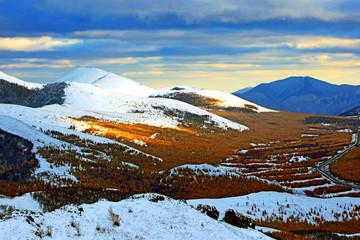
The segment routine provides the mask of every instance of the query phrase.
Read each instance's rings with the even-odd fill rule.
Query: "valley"
[[[32,152],[31,158],[24,160],[29,166],[10,163],[2,154],[4,165],[0,173],[12,171],[19,173],[22,178],[15,178],[16,174],[2,174],[0,181],[0,205],[9,206],[23,198],[32,199],[47,216],[64,214],[61,209],[71,208],[68,204],[93,204],[111,206],[98,200],[121,202],[136,194],[153,193],[161,194],[177,200],[187,200],[190,205],[205,204],[214,205],[222,216],[227,209],[232,208],[251,218],[271,236],[283,239],[305,238],[310,231],[320,231],[349,235],[360,232],[358,199],[360,191],[354,184],[358,184],[358,137],[359,119],[334,116],[278,111],[266,108],[226,93],[183,86],[159,89],[153,89],[126,78],[98,69],[81,68],[47,85],[35,85],[2,74],[4,87],[10,85],[13,90],[0,97],[0,130],[10,136],[14,135],[32,144],[26,147],[11,146],[18,152]],[[17,94],[25,91],[30,97],[22,100]],[[344,180],[334,181],[332,175]],[[7,212],[3,211],[3,218],[8,218]],[[16,221],[23,221],[19,214]],[[343,184],[350,180],[353,184]]]

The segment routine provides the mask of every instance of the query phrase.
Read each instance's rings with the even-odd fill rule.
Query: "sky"
[[[335,84],[360,85],[360,1],[355,0],[110,0],[0,0],[0,71],[27,81],[46,83],[56,79],[78,67],[95,67],[127,77],[153,87],[161,87],[181,85],[232,92],[247,87],[286,78],[290,76],[310,76]]]

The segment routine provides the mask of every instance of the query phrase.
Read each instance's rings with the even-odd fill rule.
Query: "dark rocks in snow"
[[[164,201],[165,199],[165,197],[161,195],[156,195],[154,196],[150,198],[149,197],[149,201],[154,202]]]
[[[208,216],[216,220],[219,218],[219,211],[213,206],[210,207],[209,205],[203,205],[199,204],[196,209],[202,212],[203,213],[204,213]]]
[[[239,213],[231,209],[229,209],[225,212],[225,216],[223,220],[224,221],[232,225],[243,228],[247,228],[249,227],[254,229],[255,228],[255,224],[254,220]]]
[[[185,88],[177,87],[175,87],[170,90],[174,91],[178,91],[185,90]]]

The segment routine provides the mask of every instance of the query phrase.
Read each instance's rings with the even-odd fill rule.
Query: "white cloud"
[[[63,64],[47,64],[29,63],[14,63],[12,64],[8,64],[0,65],[0,68],[5,69],[11,69],[28,68],[32,69],[35,68],[67,68],[74,67],[74,65],[70,64],[65,65]]]
[[[46,36],[42,36],[44,37],[28,38],[21,37],[9,38],[0,38],[0,50],[19,51],[40,51],[53,50],[55,47],[71,45],[77,43],[81,42],[81,40],[75,39],[53,39],[52,37]]]

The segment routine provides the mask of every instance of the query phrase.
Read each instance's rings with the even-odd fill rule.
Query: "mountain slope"
[[[233,122],[181,101],[163,98],[159,99],[149,98],[149,94],[157,91],[134,81],[99,69],[89,68],[80,68],[57,80],[40,88],[32,88],[30,89],[24,86],[33,86],[20,80],[10,82],[5,80],[0,80],[0,103],[20,105],[30,107],[42,107],[47,111],[58,113],[68,117],[74,117],[79,118],[85,115],[108,120],[133,124],[137,123],[175,128],[180,125],[189,120],[185,119],[189,117],[204,125],[212,124],[223,129],[231,128],[241,130],[248,129],[244,126]]]
[[[91,84],[103,89],[122,94],[126,95],[137,96],[147,96],[152,93],[153,89],[146,86],[130,79],[111,73],[105,71],[100,69],[94,68],[78,68],[62,77],[52,82],[52,83],[65,82],[73,82]]]
[[[0,71],[0,80],[4,80],[10,83],[13,83],[18,85],[21,86],[25,87],[29,89],[34,89],[39,88],[39,89],[43,87],[43,84],[33,83],[27,82],[14,77],[6,74]]]
[[[273,110],[268,109],[235,96],[231,94],[218,91],[214,90],[206,90],[194,88],[193,87],[181,86],[182,87],[177,87],[157,89],[155,94],[150,97],[159,98],[165,98],[174,99],[186,102],[195,106],[201,107],[205,109],[214,110],[226,110],[251,112],[272,112]]]
[[[234,93],[234,95],[238,96],[247,100],[263,106],[279,110],[307,113],[323,114],[330,115],[337,115],[352,108],[360,105],[360,86],[342,85],[335,85],[309,77],[290,77],[285,79],[265,84],[261,84],[246,92],[241,94]]]
[[[244,93],[247,92],[253,88],[254,87],[247,87],[242,89],[241,89],[233,93],[235,95],[239,95]]]
[[[358,117],[360,113],[360,106],[356,107],[340,114],[340,116],[353,117]]]
[[[116,121],[131,123],[140,123],[158,126],[164,125],[170,127],[175,127],[182,124],[186,120],[186,116],[193,116],[203,124],[211,124],[224,129],[231,128],[241,130],[247,129],[247,127],[241,125],[181,101],[163,98],[161,99],[138,97],[124,95],[100,88],[91,84],[79,83],[69,83],[65,90],[64,103],[62,107],[56,105],[50,106],[46,106],[45,109],[57,112],[58,111],[67,116],[76,117],[81,117],[85,115]]]

